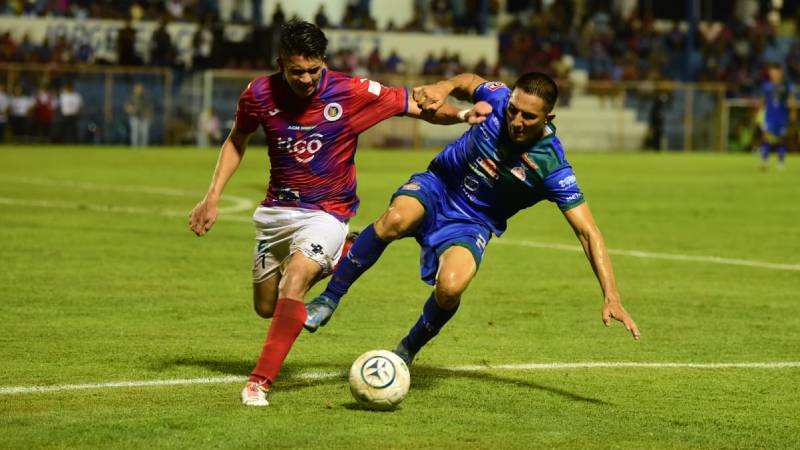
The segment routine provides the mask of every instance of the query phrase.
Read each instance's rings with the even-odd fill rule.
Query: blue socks
[[[779,145],[777,148],[778,162],[782,164],[784,163],[786,154],[786,146],[784,145]]]
[[[761,144],[760,154],[762,162],[766,163],[768,159],[770,152],[771,148],[771,144],[765,142]]]
[[[440,330],[455,314],[460,304],[451,310],[442,309],[436,302],[434,293],[432,293],[424,306],[422,314],[414,326],[410,329],[408,334],[402,341],[403,346],[413,354],[417,353],[424,345],[437,335]]]
[[[389,243],[382,240],[377,235],[372,224],[361,231],[347,254],[343,257],[322,295],[338,304],[341,298],[355,281],[378,260]]]

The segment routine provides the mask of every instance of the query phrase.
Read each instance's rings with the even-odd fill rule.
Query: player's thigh
[[[446,249],[439,257],[439,269],[436,278],[436,288],[437,299],[441,302],[453,302],[457,303],[461,295],[467,288],[469,284],[477,272],[478,267],[473,253],[466,247],[459,245],[453,245]]]
[[[399,195],[394,198],[389,207],[379,218],[374,225],[376,234],[383,239],[388,240],[393,240],[404,236],[414,232],[421,223],[425,215],[425,209],[422,203],[416,198],[405,195]]]
[[[253,302],[256,313],[263,318],[271,318],[273,313],[278,296],[278,288],[281,278],[280,272],[275,272],[272,276],[259,282],[253,282]]]
[[[310,258],[303,251],[295,251],[289,258],[288,262],[281,278],[279,286],[278,294],[280,298],[289,298],[297,300],[303,300],[306,293],[323,274],[323,269],[319,262]]]

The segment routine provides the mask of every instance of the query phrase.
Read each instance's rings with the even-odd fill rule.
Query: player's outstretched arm
[[[470,125],[475,125],[484,122],[488,116],[492,111],[492,107],[489,103],[482,101],[478,102],[470,108],[462,110],[449,103],[445,103],[439,108],[435,110],[422,110],[413,99],[409,98],[407,109],[406,116],[421,119],[434,124],[447,125],[466,122]]]
[[[449,95],[453,95],[457,99],[465,101],[473,101],[472,95],[477,87],[481,84],[487,81],[480,76],[470,73],[466,73],[458,75],[447,80],[440,81],[434,84],[415,87],[412,91],[414,99],[421,109],[428,111],[438,109],[444,105],[446,100]]]
[[[202,236],[211,229],[216,220],[219,200],[226,184],[238,167],[240,163],[252,134],[244,134],[234,128],[226,139],[221,148],[210,186],[205,196],[192,210],[189,215],[189,228],[198,236]]]
[[[602,322],[609,327],[611,319],[622,322],[627,330],[631,333],[634,339],[639,339],[640,333],[634,321],[622,306],[611,262],[601,233],[587,204],[584,203],[563,213],[575,232],[602,288],[604,296],[604,302],[602,310]]]

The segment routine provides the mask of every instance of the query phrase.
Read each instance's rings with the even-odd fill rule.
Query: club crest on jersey
[[[323,112],[325,119],[332,122],[337,120],[343,115],[343,110],[340,104],[333,102],[335,103],[330,103],[325,106]]]
[[[516,166],[511,169],[511,173],[521,181],[525,181],[526,177],[526,173],[524,167],[520,166]]]

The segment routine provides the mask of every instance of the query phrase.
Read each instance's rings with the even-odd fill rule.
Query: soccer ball
[[[408,368],[401,358],[392,352],[385,350],[374,350],[365,353],[358,357],[351,366],[349,377],[350,389],[353,396],[360,405],[368,409],[379,410],[389,410],[395,408],[405,397],[410,387],[410,376]]]

